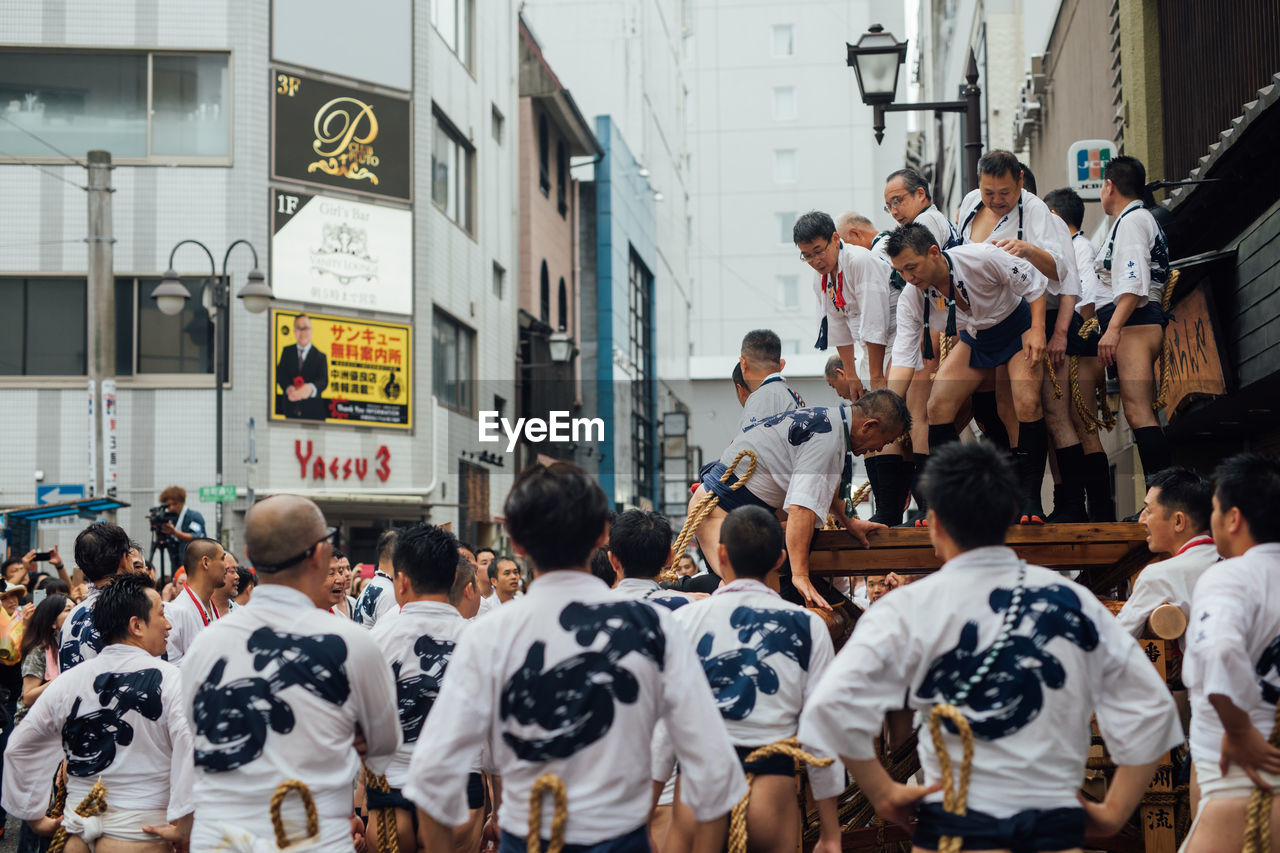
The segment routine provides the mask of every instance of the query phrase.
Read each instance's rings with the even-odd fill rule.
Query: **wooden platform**
[[[1010,528],[1007,544],[1029,563],[1055,569],[1082,571],[1079,581],[1100,595],[1110,596],[1135,573],[1156,557],[1145,546],[1146,530],[1143,524],[1118,522],[1094,524],[1016,525]],[[871,548],[865,548],[845,530],[820,531],[815,534],[810,553],[810,573],[815,576],[831,577],[896,572],[900,574],[927,574],[940,567],[941,561],[934,553],[927,528],[893,528],[873,532],[869,537]]]

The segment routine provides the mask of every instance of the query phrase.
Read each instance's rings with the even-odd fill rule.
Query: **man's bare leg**
[[[690,853],[693,847],[693,843],[696,830],[696,821],[691,810],[681,799],[681,779],[677,779],[670,820],[660,853]]]
[[[702,554],[711,569],[719,576],[720,572],[717,553],[719,541],[720,528],[728,512],[717,505],[696,529],[695,534]],[[694,513],[706,492],[705,487],[700,484],[690,500],[688,511],[690,516]]]
[[[453,828],[453,845],[455,853],[475,853],[479,850],[485,817],[484,808],[470,809],[470,815],[466,823]],[[406,848],[402,847],[400,853],[406,853]],[[399,810],[397,820],[399,828]],[[404,837],[402,833],[401,838],[402,845]],[[412,834],[412,824],[409,829]],[[377,853],[377,851],[370,851],[370,853]]]
[[[95,853],[170,853],[172,848],[167,841],[143,842],[120,840],[101,836],[95,843]],[[89,848],[79,836],[69,834],[64,853],[89,853]]]
[[[796,797],[796,782],[792,776],[762,775],[756,777],[751,785],[750,798],[747,808],[747,840],[749,853],[794,853],[800,830],[800,815]]]

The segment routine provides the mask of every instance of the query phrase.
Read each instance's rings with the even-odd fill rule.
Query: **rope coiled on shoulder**
[[[667,583],[675,580],[674,567],[694,537],[697,529],[718,505],[720,497],[710,490],[704,490],[704,494],[687,518],[672,547],[672,562],[663,569],[658,579]],[[727,483],[741,461],[744,457],[750,460],[743,475],[729,487],[731,491],[736,491],[747,483],[753,474],[759,460],[753,450],[745,449],[736,454],[732,461],[720,478],[720,483]]]
[[[796,737],[790,737],[756,749],[747,756],[746,764],[776,755],[787,755],[800,762],[816,767],[826,767],[833,763],[833,759],[814,756],[801,748]],[[755,773],[747,773],[748,793],[742,797],[732,810],[729,828],[728,853],[745,853],[747,846],[746,812],[750,799],[750,787],[755,777]]]
[[[565,843],[564,834],[568,816],[566,787],[559,777],[551,773],[546,773],[537,778],[531,789],[530,798],[528,829],[526,840],[527,853],[541,853],[541,840],[540,836],[543,798],[549,792],[553,796],[554,808],[550,835],[546,853],[562,853]]]

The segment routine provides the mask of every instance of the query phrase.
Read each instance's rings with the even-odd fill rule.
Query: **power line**
[[[2,113],[0,113],[0,118],[12,125],[20,131],[72,161],[83,168],[87,168],[86,164],[77,158],[63,151],[38,135],[28,129],[23,127]]]
[[[9,159],[4,161],[0,161],[0,165],[6,164],[25,165],[30,166],[55,179],[63,182],[78,189],[88,191],[88,186],[78,184],[55,172],[49,170],[38,164],[18,159],[7,152],[0,150],[0,155]]]

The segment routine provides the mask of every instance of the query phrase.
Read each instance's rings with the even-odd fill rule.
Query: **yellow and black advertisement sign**
[[[273,309],[271,342],[273,387],[272,420],[295,420],[349,425],[411,428],[412,348],[412,326],[384,323],[339,316]]]
[[[411,108],[408,99],[336,84],[277,69],[272,71],[274,144],[272,176],[408,201],[412,194]]]

